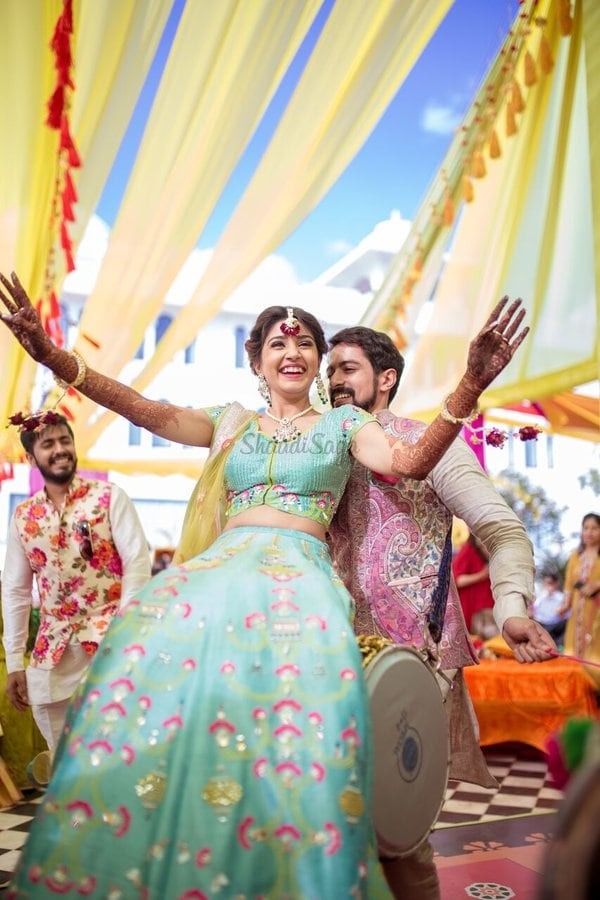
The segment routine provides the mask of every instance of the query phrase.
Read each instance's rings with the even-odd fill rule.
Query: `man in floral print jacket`
[[[113,617],[150,576],[150,561],[147,542],[133,503],[116,484],[82,478],[76,472],[77,460],[72,430],[64,416],[48,412],[24,419],[20,437],[30,465],[38,468],[45,487],[16,507],[10,526],[2,582],[3,639],[8,674],[7,694],[14,707],[22,712],[31,704],[33,716],[50,749],[54,750],[62,730],[69,700],[84,675]],[[24,661],[34,579],[40,599],[40,619],[34,647],[26,671]]]

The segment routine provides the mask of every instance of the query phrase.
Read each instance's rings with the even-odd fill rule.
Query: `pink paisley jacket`
[[[35,574],[40,598],[40,624],[30,660],[30,666],[51,669],[58,663],[73,634],[90,656],[94,654],[112,619],[118,610],[122,587],[122,562],[113,540],[109,515],[112,484],[84,479],[76,475],[70,487],[62,513],[58,511],[43,489],[16,507],[15,522],[18,534],[32,570]],[[93,554],[88,562],[81,557],[82,536],[77,532],[77,524],[83,520],[90,524]]]
[[[427,480],[419,481],[405,477],[393,484],[382,480],[359,464],[355,464],[347,487],[329,532],[329,542],[336,568],[356,603],[355,630],[358,634],[377,634],[391,639],[396,643],[420,648],[431,641],[428,633],[427,618],[438,577],[445,539],[452,522],[452,514]],[[455,586],[451,580],[440,649],[443,669],[455,669],[476,662],[476,654],[468,635]],[[388,435],[415,443],[425,427],[421,422],[396,417],[387,410],[376,415]]]

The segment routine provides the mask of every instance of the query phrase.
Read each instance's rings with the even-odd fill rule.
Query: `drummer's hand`
[[[39,316],[14,271],[9,279],[0,272],[0,309],[3,313],[0,318],[31,357],[38,362],[45,362],[55,348],[45,332]]]
[[[557,653],[556,644],[548,632],[540,624],[526,616],[513,616],[506,619],[503,629],[502,635],[513,652],[516,659],[522,663],[537,662],[553,658]]]

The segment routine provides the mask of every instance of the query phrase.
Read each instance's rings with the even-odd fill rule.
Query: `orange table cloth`
[[[480,665],[465,667],[464,672],[467,686],[474,705],[480,729],[480,745],[485,746],[506,742],[523,742],[544,751],[547,737],[562,727],[567,719],[577,716],[588,716],[599,718],[594,683],[579,663],[568,660],[554,659],[542,663],[522,664],[513,659],[481,660]]]

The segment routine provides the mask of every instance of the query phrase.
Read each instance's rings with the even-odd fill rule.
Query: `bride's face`
[[[263,375],[268,383],[272,398],[278,395],[287,399],[297,396],[306,396],[319,368],[320,359],[315,340],[309,329],[301,324],[298,335],[284,335],[281,330],[282,321],[274,324],[267,334],[262,349],[257,371]]]

